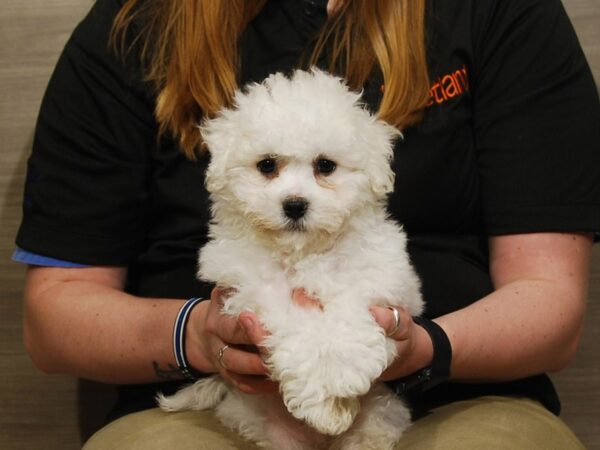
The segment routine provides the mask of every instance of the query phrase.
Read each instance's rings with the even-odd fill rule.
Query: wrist
[[[215,370],[208,356],[207,342],[203,337],[203,327],[206,322],[206,318],[208,314],[209,301],[202,301],[191,310],[186,329],[185,344],[185,350],[190,366],[203,373],[213,373]]]
[[[414,351],[412,352],[410,360],[408,361],[403,374],[405,376],[409,375],[430,365],[433,359],[433,343],[431,337],[424,328],[415,323],[413,325],[414,329],[413,333],[415,345]]]
[[[419,317],[412,318],[417,326],[415,331],[417,335],[421,335],[422,340],[422,332],[416,330],[420,329],[426,333],[429,339],[430,346],[424,348],[430,348],[432,353],[423,352],[421,364],[428,359],[429,363],[425,362],[423,366],[409,375],[394,381],[394,388],[399,395],[411,392],[423,392],[449,379],[450,375],[450,369],[452,358],[452,348],[448,337],[443,329],[436,323],[430,320]]]
[[[190,354],[189,349],[195,346],[190,344],[191,337],[195,335],[189,331],[193,328],[193,322],[189,323],[195,309],[202,303],[202,299],[198,298],[191,298],[183,303],[177,314],[173,328],[172,345],[173,343],[173,352],[177,369],[183,377],[190,380],[194,380],[200,377],[201,373],[192,365],[189,358]]]
[[[401,346],[398,350],[398,356],[393,363],[383,375],[381,379],[385,381],[393,381],[410,375],[426,367],[431,364],[433,357],[433,346],[431,338],[425,329],[413,322],[411,325],[410,339],[406,341],[399,341],[409,343],[406,347]]]

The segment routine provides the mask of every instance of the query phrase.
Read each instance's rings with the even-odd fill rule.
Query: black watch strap
[[[424,329],[429,335],[432,341],[433,347],[433,354],[432,363],[428,366],[406,377],[394,381],[393,385],[395,392],[399,395],[415,392],[423,392],[447,380],[450,375],[450,367],[452,359],[452,350],[450,342],[444,330],[436,323],[430,320],[420,317],[413,317],[413,321]]]

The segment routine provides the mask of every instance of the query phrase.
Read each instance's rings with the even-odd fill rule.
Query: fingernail
[[[241,317],[240,316],[239,321],[244,329],[248,332],[251,331],[254,325],[253,321],[248,317]]]

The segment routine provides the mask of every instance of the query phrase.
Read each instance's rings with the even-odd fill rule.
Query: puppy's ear
[[[372,190],[377,197],[381,198],[393,191],[394,185],[395,175],[391,167],[391,162],[393,158],[394,149],[394,145],[397,139],[402,137],[401,131],[381,120],[374,120],[369,125],[370,131],[365,135],[369,136],[368,142],[369,150],[369,157],[367,161],[367,169]]]
[[[212,193],[218,192],[225,187],[227,179],[225,174],[229,152],[232,146],[233,136],[229,129],[229,123],[223,115],[216,118],[204,121],[200,127],[203,143],[207,148],[211,156],[210,163],[207,169],[205,179],[207,190]]]

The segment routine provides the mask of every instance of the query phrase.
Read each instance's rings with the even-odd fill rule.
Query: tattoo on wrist
[[[168,380],[177,380],[181,379],[181,372],[178,367],[172,364],[168,364],[166,368],[162,368],[157,361],[153,361],[152,364],[155,372],[157,376],[163,379]]]

